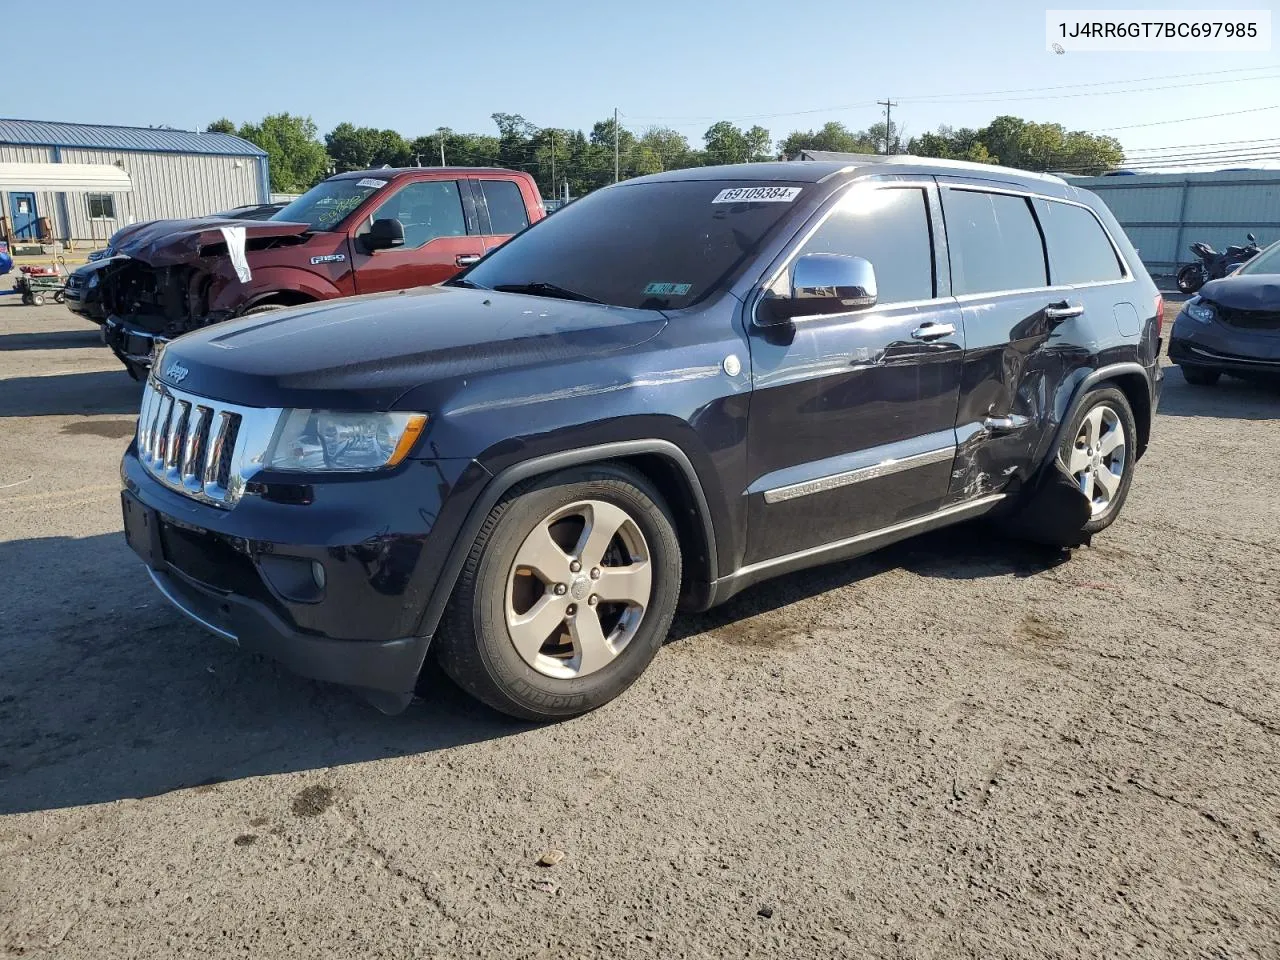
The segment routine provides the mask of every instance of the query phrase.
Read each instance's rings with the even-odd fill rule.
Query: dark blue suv
[[[303,674],[356,687],[387,712],[407,705],[429,654],[464,688],[499,710],[535,720],[567,717],[600,706],[634,682],[661,646],[677,606],[700,611],[767,577],[860,554],[928,529],[985,516],[1024,536],[1070,548],[1116,520],[1147,442],[1158,394],[1162,301],[1120,227],[1098,199],[1055,178],[993,167],[897,156],[863,164],[768,163],[683,170],[626,182],[584,197],[514,238],[444,286],[333,301],[220,324],[173,341],[152,369],[134,441],[123,460],[125,532],[161,591],[185,613],[222,637],[273,656]]]

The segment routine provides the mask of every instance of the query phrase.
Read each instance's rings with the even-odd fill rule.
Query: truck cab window
[[[369,222],[380,219],[397,219],[402,223],[405,235],[404,249],[419,248],[432,240],[442,237],[466,236],[467,232],[458,183],[451,179],[410,183],[383,202],[372,214]]]

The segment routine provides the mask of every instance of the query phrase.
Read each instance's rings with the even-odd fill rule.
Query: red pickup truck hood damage
[[[186,220],[159,220],[124,228],[117,235],[113,244],[114,252],[157,267],[188,263],[214,252],[206,248],[217,247],[216,253],[225,253],[225,242],[220,231],[221,227],[237,227],[245,229],[247,250],[254,250],[255,243],[289,237],[300,237],[310,229],[307,224],[278,221],[249,221],[224,218],[201,218]]]

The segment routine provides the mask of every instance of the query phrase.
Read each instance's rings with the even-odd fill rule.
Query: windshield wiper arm
[[[463,287],[473,289],[488,289],[478,284],[463,277],[455,277],[445,282],[443,285],[450,286]]]
[[[524,284],[500,284],[493,287],[494,291],[518,293],[582,302],[600,304],[601,300],[546,282],[533,282]]]

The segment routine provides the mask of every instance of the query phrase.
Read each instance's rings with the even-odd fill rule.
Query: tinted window
[[[441,237],[461,236],[467,233],[458,183],[451,180],[413,182],[390,197],[375,210],[370,219],[398,219],[404,227],[405,248],[419,247],[433,239]]]
[[[578,199],[501,246],[465,275],[464,281],[486,288],[511,285],[550,284],[608,304],[654,310],[685,307],[726,286],[757,253],[771,234],[805,199],[812,185],[775,182],[760,186],[748,181],[664,181],[611,186]]]
[[[1075,205],[1035,199],[1033,203],[1043,231],[1049,255],[1051,279],[1054,284],[1080,284],[1121,279],[1124,275],[1116,254],[1100,223],[1089,210]]]
[[[861,257],[869,261],[875,270],[879,303],[889,303],[928,299],[934,296],[933,263],[926,194],[920,188],[902,189],[855,190],[849,194],[803,246],[799,254],[827,253]]]
[[[528,219],[524,201],[518,184],[509,180],[480,180],[480,187],[489,212],[492,235],[506,235],[518,233],[528,225]]]
[[[1045,287],[1047,282],[1042,240],[1026,199],[1021,197],[963,190],[945,190],[944,207],[954,291],[957,295]]]

